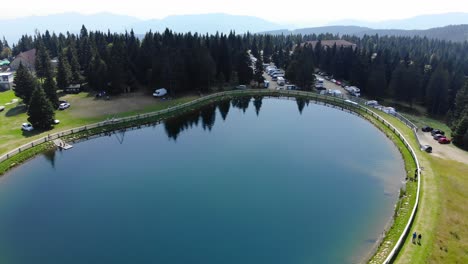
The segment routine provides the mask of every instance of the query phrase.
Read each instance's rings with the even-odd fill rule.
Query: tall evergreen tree
[[[255,63],[254,77],[253,77],[255,81],[259,83],[259,85],[263,85],[263,83],[265,79],[263,76],[263,62],[261,57],[258,57],[256,62]]]
[[[384,65],[381,63],[376,63],[378,64],[374,64],[370,72],[367,84],[367,89],[366,91],[369,96],[374,97],[380,98],[383,96],[387,86],[387,82],[386,77]]]
[[[67,59],[70,66],[71,77],[70,82],[71,83],[77,84],[82,82],[81,67],[78,59],[76,47],[72,43],[67,49]]]
[[[468,150],[468,142],[466,136],[468,132],[468,110],[465,110],[463,113],[461,118],[455,128],[453,132],[452,137],[453,143],[460,147],[461,147]]]
[[[49,75],[52,74],[52,68],[50,60],[49,52],[46,50],[45,45],[41,42],[39,42],[39,46],[36,53],[35,67],[36,75],[39,78],[45,78]]]
[[[456,96],[455,101],[453,108],[452,123],[452,130],[455,130],[455,127],[459,121],[459,120],[462,116],[463,111],[468,111],[468,81],[467,79],[464,86],[458,92]]]
[[[444,115],[448,109],[448,89],[450,84],[449,75],[448,71],[442,66],[438,66],[432,75],[430,79],[427,87],[426,96],[426,102],[429,113],[433,115]]]
[[[30,104],[28,110],[28,116],[29,116],[28,120],[32,125],[34,127],[40,129],[49,129],[54,122],[54,116],[55,116],[53,107],[51,103],[48,99],[44,91],[41,87],[37,87],[32,94]]]
[[[70,85],[72,79],[72,75],[69,63],[68,62],[67,56],[65,55],[63,51],[62,51],[59,56],[58,66],[57,71],[57,85],[59,89],[64,89]]]
[[[24,104],[28,105],[31,99],[31,96],[36,86],[36,81],[32,74],[30,73],[28,69],[24,67],[22,63],[20,61],[20,64],[16,73],[15,80],[14,79],[15,84],[15,88],[14,91],[16,96],[22,99]]]
[[[253,77],[253,73],[252,64],[249,56],[247,52],[246,51],[242,51],[237,55],[237,59],[236,72],[237,70],[239,84],[249,84]]]
[[[49,73],[49,74],[45,79],[42,85],[42,87],[48,99],[52,105],[54,109],[58,109],[57,108],[59,105],[59,99],[57,93],[57,86],[52,74]]]

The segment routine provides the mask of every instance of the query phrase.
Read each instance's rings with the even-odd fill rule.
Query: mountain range
[[[288,30],[286,29],[263,32],[261,33],[268,34],[278,35],[301,34],[303,35],[308,34],[319,34],[330,33],[336,35],[354,35],[360,37],[367,35],[373,35],[377,34],[381,36],[385,35],[392,36],[403,36],[410,37],[414,36],[425,37],[432,39],[438,39],[459,42],[468,41],[468,23],[463,25],[451,25],[443,27],[432,28],[424,30],[413,30],[391,29],[377,29],[355,26],[331,26],[319,27],[305,28],[293,30]]]
[[[0,20],[0,37],[4,36],[11,43],[16,42],[24,34],[33,35],[37,30],[42,33],[46,30],[57,33],[78,33],[83,24],[90,30],[121,32],[133,30],[137,34],[143,34],[148,31],[162,31],[168,28],[176,32],[197,32],[201,34],[221,32],[228,33],[232,30],[237,33],[258,32],[276,34],[317,34],[324,33],[356,35],[361,36],[365,34],[383,34],[407,36],[426,36],[434,38],[440,38],[455,41],[461,41],[468,40],[468,26],[459,24],[468,24],[468,13],[452,13],[420,16],[406,19],[377,22],[367,22],[351,20],[344,20],[331,23],[327,26],[289,30],[295,26],[275,23],[257,17],[233,15],[219,13],[194,15],[177,15],[159,19],[144,20],[129,16],[106,13],[101,13],[90,15],[84,15],[76,13],[64,13],[55,15],[41,16],[33,16],[20,18]],[[446,27],[448,25],[459,25]]]
[[[232,30],[238,33],[267,31],[285,27],[285,25],[281,25],[267,21],[263,19],[251,16],[244,16],[223,14],[219,13],[194,15],[179,15],[171,16],[161,19],[142,20],[134,17],[105,13],[100,13],[92,15],[84,15],[76,13],[65,13],[61,14],[44,16],[34,16],[12,19],[0,20],[0,37],[3,36],[10,42],[16,42],[23,34],[33,35],[36,30],[43,33],[46,30],[57,33],[78,33],[83,23],[88,30],[93,30],[117,32],[122,32],[133,29],[136,34],[144,34],[150,30],[154,31],[163,31],[168,28],[176,32],[197,32],[203,34],[221,32],[228,33]]]

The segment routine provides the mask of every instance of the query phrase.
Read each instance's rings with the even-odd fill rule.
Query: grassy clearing
[[[427,256],[427,263],[468,263],[468,204],[465,202],[468,201],[468,164],[436,158],[431,157],[430,161],[440,188],[440,195],[441,209],[438,221],[434,231],[435,235],[435,239],[432,244],[432,247],[428,249]]]
[[[442,130],[447,133],[446,134],[450,136],[452,132],[450,128],[442,121],[433,119],[426,116],[420,116],[404,113],[402,113],[402,115],[419,127],[428,126],[433,127],[433,128]]]
[[[29,142],[35,139],[54,133],[106,120],[109,116],[104,114],[93,117],[81,118],[76,116],[75,112],[77,109],[73,107],[64,111],[56,111],[56,118],[62,122],[49,131],[41,131],[23,132],[20,128],[22,123],[27,122],[27,118],[26,107],[19,103],[10,105],[5,105],[6,109],[0,113],[0,155]],[[154,104],[142,106],[139,110],[126,111],[124,109],[118,114],[112,117],[124,117],[149,112],[156,111],[194,100],[196,96],[185,96],[183,97],[166,101],[155,101]],[[92,96],[87,93],[82,93],[75,95],[67,95],[63,98],[72,102],[80,100],[91,100]],[[0,92],[0,104],[3,105],[15,98],[13,91],[8,91],[4,92]]]

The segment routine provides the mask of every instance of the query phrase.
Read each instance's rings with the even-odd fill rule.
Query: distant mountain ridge
[[[84,15],[76,13],[65,13],[61,14],[44,16],[34,16],[14,19],[0,20],[0,37],[4,36],[10,42],[16,42],[23,34],[33,35],[36,29],[43,33],[46,30],[57,33],[78,33],[83,23],[88,30],[93,30],[117,32],[122,32],[133,29],[135,33],[142,34],[150,30],[155,31],[162,31],[168,28],[176,32],[197,32],[201,34],[221,32],[227,33],[232,30],[238,33],[266,31],[281,28],[279,24],[273,23],[263,19],[251,16],[246,16],[232,15],[220,13],[195,15],[183,15],[169,16],[163,19],[159,19],[143,20],[128,16],[105,13],[100,13],[92,15]]]
[[[398,19],[388,20],[377,22],[370,22],[355,20],[340,20],[327,24],[331,26],[336,25],[351,25],[355,26],[371,28],[376,29],[393,29],[416,30],[421,30],[428,29],[453,25],[468,24],[468,13],[455,12],[451,13],[436,14],[426,15],[422,15],[404,19]]]
[[[414,37],[412,36],[426,37],[432,39],[438,39],[459,42],[468,41],[468,24],[463,25],[452,25],[443,27],[433,28],[425,30],[411,30],[389,29],[374,29],[356,26],[334,26],[318,27],[298,29],[290,31],[291,30],[279,30],[264,32],[261,33],[266,34],[281,34],[285,35],[294,34],[319,34],[330,33],[336,35],[354,35],[360,37],[367,35],[372,35],[379,34],[377,35],[401,36]]]
[[[34,35],[36,29],[43,33],[47,30],[57,33],[78,33],[83,23],[88,30],[110,31],[120,33],[133,29],[136,34],[143,34],[149,31],[162,31],[168,28],[176,32],[184,33],[189,32],[202,34],[219,32],[227,33],[231,31],[238,33],[250,32],[255,33],[260,32],[274,34],[317,34],[328,33],[344,35],[344,34],[361,36],[365,34],[393,35],[404,36],[424,36],[455,41],[461,41],[468,40],[468,30],[465,25],[445,26],[451,24],[468,24],[468,13],[454,13],[419,16],[407,19],[385,21],[377,23],[347,20],[339,21],[331,24],[343,23],[339,25],[335,25],[288,30],[292,26],[277,24],[257,17],[233,15],[220,13],[193,15],[179,15],[171,16],[161,19],[144,20],[129,16],[106,13],[101,13],[90,15],[84,15],[77,13],[65,13],[54,15],[25,17],[21,18],[0,20],[0,38],[4,36],[11,43],[15,43],[23,34]],[[434,25],[432,29],[425,30],[401,30],[410,27],[411,24],[413,28]],[[342,26],[347,23],[351,23],[354,25]],[[379,27],[394,28],[396,29],[383,29]]]

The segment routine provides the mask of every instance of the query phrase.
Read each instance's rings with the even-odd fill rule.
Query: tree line
[[[360,88],[363,95],[373,99],[390,99],[410,105],[420,105],[426,108],[428,114],[433,117],[444,118],[455,133],[454,140],[459,146],[468,145],[465,127],[462,121],[468,110],[466,106],[465,77],[468,73],[468,43],[455,43],[418,37],[361,36],[345,36],[341,38],[356,44],[356,48],[350,47],[323,47],[320,40],[341,39],[331,34],[315,35],[268,35],[247,33],[240,35],[235,33],[206,35],[187,33],[175,33],[168,29],[163,32],[150,32],[138,37],[132,31],[121,34],[88,30],[83,26],[79,34],[51,34],[47,31],[32,37],[25,35],[12,48],[13,55],[31,48],[37,48],[36,76],[45,82],[49,73],[47,59],[58,57],[58,68],[52,71],[58,90],[76,83],[87,83],[91,89],[115,94],[142,89],[152,90],[163,86],[173,94],[188,92],[209,91],[214,87],[221,87],[226,84],[248,84],[252,81],[263,82],[262,69],[263,63],[273,62],[286,71],[286,78],[303,89],[312,89],[314,82],[314,71],[319,69]],[[304,42],[317,39],[316,47]],[[258,59],[254,66],[250,59],[250,54]],[[50,79],[47,85],[52,86]]]
[[[314,48],[309,44],[298,47],[289,60],[278,61],[287,69],[286,74],[291,79],[295,78],[303,82],[311,82],[310,69],[318,68],[332,75],[335,79],[344,80],[351,84],[359,87],[363,95],[370,99],[381,99],[407,103],[411,108],[415,105],[423,106],[429,116],[444,119],[454,132],[453,139],[455,144],[468,149],[468,140],[467,121],[463,121],[468,113],[468,94],[467,90],[468,60],[468,42],[460,43],[455,43],[418,37],[392,37],[386,36],[380,37],[376,35],[372,36],[356,37],[346,36],[342,38],[356,44],[358,48],[350,47],[322,47],[320,39]]]

